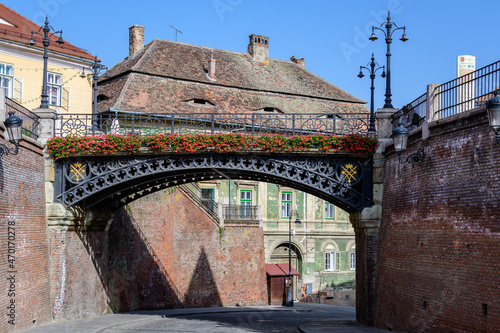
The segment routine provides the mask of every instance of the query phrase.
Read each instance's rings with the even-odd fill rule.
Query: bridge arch
[[[238,179],[262,181],[291,187],[308,193],[328,201],[348,212],[355,212],[372,205],[371,170],[371,161],[365,158],[346,155],[294,153],[283,154],[255,153],[248,154],[236,153],[216,153],[180,154],[165,155],[137,155],[133,156],[101,157],[92,156],[67,158],[56,163],[55,199],[67,207],[79,206],[83,208],[106,207],[118,208],[145,195],[177,185],[211,179]]]

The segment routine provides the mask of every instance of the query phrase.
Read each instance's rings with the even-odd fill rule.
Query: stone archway
[[[282,242],[278,245],[277,245],[271,253],[269,260],[269,263],[280,263],[289,264],[289,242]],[[302,275],[302,266],[303,258],[300,249],[297,245],[292,242],[291,247],[291,266],[295,269]],[[299,278],[298,276],[293,276],[293,282],[294,290],[293,288],[294,295],[294,299],[298,299],[300,295],[298,286]]]

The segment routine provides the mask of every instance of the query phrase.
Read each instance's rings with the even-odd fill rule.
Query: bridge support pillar
[[[363,209],[363,211],[350,214],[350,221],[355,231],[356,249],[356,320],[360,323],[366,326],[374,326],[376,305],[376,289],[378,246],[379,237],[378,235],[381,221],[383,190],[385,174],[384,167],[384,157],[386,146],[391,143],[391,138],[393,126],[392,121],[392,115],[399,109],[378,109],[376,113],[377,125],[377,133],[379,141],[379,146],[373,157],[373,198],[374,206]]]
[[[57,118],[57,114],[55,110],[51,109],[34,109],[33,112],[39,117],[38,134],[39,135],[37,141],[44,145],[46,144],[47,140],[55,136],[55,121]]]
[[[376,205],[364,209],[363,211],[350,214],[350,221],[353,226],[355,231],[356,251],[356,320],[366,326],[373,326],[375,313],[376,277],[377,256],[378,248],[378,233],[380,225],[381,209],[381,205]]]

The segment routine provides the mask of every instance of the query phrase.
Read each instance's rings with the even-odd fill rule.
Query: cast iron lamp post
[[[97,89],[98,91],[97,82],[100,74],[104,71],[105,71],[105,77],[108,77],[107,69],[109,69],[107,67],[101,64],[100,65],[100,60],[98,60],[97,56],[95,56],[94,61],[91,67],[89,68],[92,70],[93,88],[93,115],[97,114]],[[81,74],[80,77],[84,78],[86,77],[85,70],[83,69]]]
[[[399,27],[393,22],[391,22],[390,12],[388,11],[387,22],[382,23],[380,27],[376,27],[372,26],[372,33],[369,38],[372,42],[378,39],[375,35],[374,30],[376,29],[381,31],[384,33],[387,46],[387,54],[386,52],[387,60],[387,68],[385,102],[384,108],[393,108],[392,103],[391,83],[390,78],[391,78],[390,57],[391,57],[390,46],[392,42],[392,34],[396,31],[401,29],[403,30],[403,34],[400,40],[404,42],[408,40],[405,31],[405,27]],[[380,28],[385,25],[385,30]],[[392,31],[393,26],[397,28]]]
[[[9,112],[9,116],[4,122],[5,127],[6,127],[10,142],[16,146],[10,149],[6,146],[0,143],[0,156],[6,155],[10,154],[15,155],[19,152],[19,144],[22,140],[22,126],[23,120],[20,118],[14,115],[14,112]]]
[[[498,89],[495,93],[495,96],[487,101],[486,104],[488,115],[489,123],[491,128],[495,133],[496,140],[499,145],[500,143],[500,92]]]
[[[291,261],[291,254],[292,250],[291,245],[291,238],[292,232],[291,225],[292,217],[294,214],[297,216],[297,212],[293,210],[290,214],[289,221],[289,270],[289,286],[287,295],[287,299],[284,306],[293,307],[293,289]],[[295,221],[296,224],[300,224],[301,222],[298,216]]]
[[[31,37],[29,43],[31,46],[35,45],[35,41],[32,34],[37,34],[43,37],[43,41],[44,53],[43,58],[44,62],[43,73],[43,82],[40,109],[47,109],[48,107],[47,77],[48,52],[48,47],[50,44],[50,37],[56,34],[59,34],[59,38],[56,42],[59,44],[63,44],[64,42],[62,38],[62,30],[56,32],[53,27],[49,25],[48,18],[46,17],[45,23],[44,27],[40,27],[38,31],[31,31]],[[43,36],[39,31],[43,29]],[[52,29],[53,33],[50,32]]]
[[[369,71],[371,82],[371,94],[370,117],[370,123],[368,131],[368,136],[375,138],[376,136],[375,122],[374,107],[374,78],[375,80],[377,70],[381,69],[383,70],[381,75],[382,79],[386,77],[385,70],[385,66],[380,66],[375,61],[374,55],[372,52],[371,62],[366,65],[371,67],[369,68],[365,66],[360,66],[360,71],[358,75],[359,79],[364,77],[362,70],[365,69]],[[378,66],[377,68],[374,67]]]

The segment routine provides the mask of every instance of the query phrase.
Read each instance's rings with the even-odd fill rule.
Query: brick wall
[[[448,118],[429,124],[430,137],[421,143],[419,131],[410,137],[409,153],[425,146],[427,157],[420,166],[400,165],[395,154],[387,152],[382,219],[380,234],[377,289],[376,327],[408,332],[500,332],[500,174],[498,167],[500,160],[500,150],[488,125],[486,112],[482,109]]]
[[[25,140],[21,143],[22,147],[17,155],[9,155],[0,157],[0,284],[0,332],[13,332],[49,322],[51,318],[48,265],[49,261],[48,252],[47,225],[45,218],[44,173],[41,147]],[[3,132],[0,128],[0,144],[4,144],[11,148],[12,144],[4,140]]]
[[[53,310],[53,316],[55,320],[66,320],[91,317],[110,313],[107,291],[108,273],[107,265],[108,261],[107,235],[106,231],[59,231],[51,230],[49,234],[50,248],[50,268],[51,286],[50,291]]]
[[[116,217],[109,230],[109,287],[110,305],[116,311],[126,311],[140,309],[154,309],[174,307],[193,307],[227,305],[259,305],[266,304],[267,296],[265,275],[263,237],[262,229],[254,226],[227,226],[221,230],[207,215],[185,196],[177,191],[163,191],[138,200],[116,213]]]

